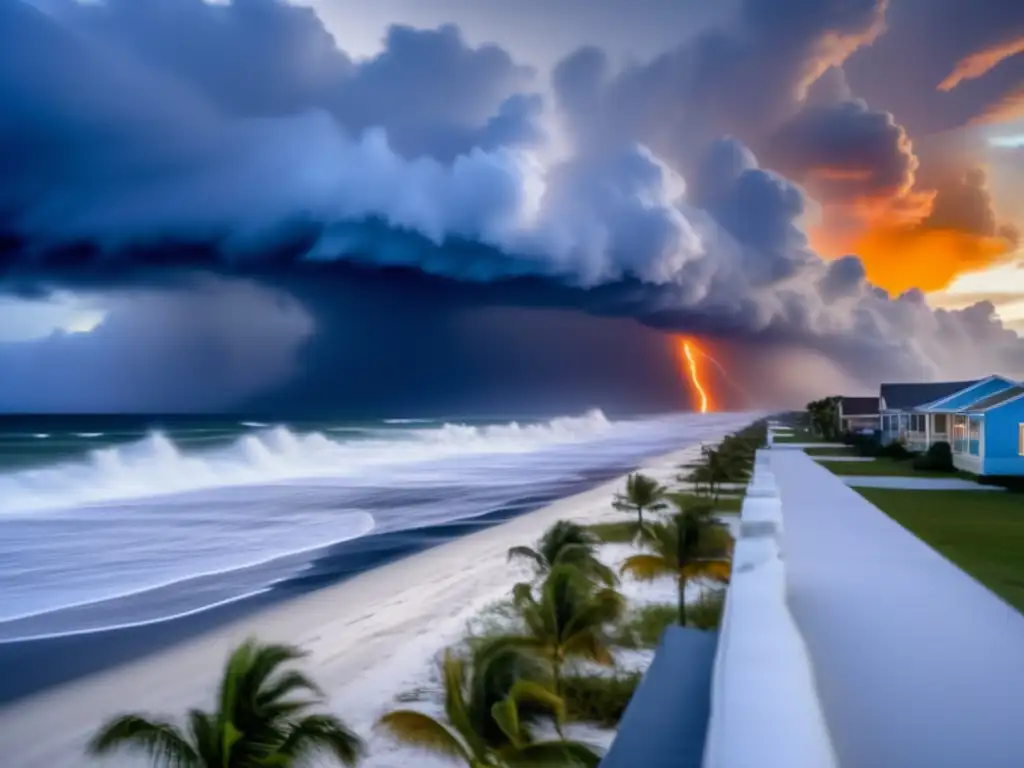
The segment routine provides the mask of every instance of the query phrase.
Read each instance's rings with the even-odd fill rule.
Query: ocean
[[[278,422],[232,418],[78,417],[6,418],[0,422],[0,665],[9,670],[37,659],[41,648],[50,660],[32,675],[13,675],[0,682],[0,703],[187,634],[272,600],[312,589],[589,488],[635,466],[641,459],[688,445],[721,431],[722,420],[737,416],[681,414],[612,419],[597,411],[547,420],[470,419]]]

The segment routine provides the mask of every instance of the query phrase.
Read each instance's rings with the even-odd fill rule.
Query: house
[[[886,444],[897,441],[904,442],[910,450],[925,450],[929,444],[926,415],[917,411],[919,407],[930,404],[963,391],[979,383],[975,381],[955,382],[911,383],[890,383],[881,385],[879,401],[880,415],[881,443]]]
[[[866,429],[874,431],[879,429],[879,397],[847,397],[839,397],[837,419],[838,417],[840,432],[856,432]]]
[[[1024,385],[997,375],[981,381],[964,391],[930,404],[925,408],[929,423],[937,429],[941,423],[949,424],[946,437],[933,432],[932,441],[946,439],[950,444],[953,454],[954,465],[959,469],[983,476],[1024,476]]]
[[[1000,393],[1017,386],[1018,382],[999,375],[993,375],[975,382],[959,390],[917,407],[916,411],[924,415],[924,434],[916,433],[909,438],[916,444],[923,443],[924,448],[936,442],[943,441],[953,444],[954,436],[951,431],[953,416],[963,412],[968,407],[983,399]]]

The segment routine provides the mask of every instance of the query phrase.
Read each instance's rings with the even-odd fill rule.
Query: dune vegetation
[[[429,753],[468,768],[532,766],[597,766],[601,750],[573,737],[574,725],[615,729],[663,632],[672,624],[713,632],[718,627],[731,570],[732,537],[720,516],[738,512],[740,499],[725,488],[749,481],[756,449],[765,443],[765,423],[759,422],[702,449],[699,460],[681,469],[674,489],[643,473],[633,473],[611,503],[624,519],[587,525],[569,520],[555,522],[537,541],[508,549],[509,562],[530,565],[531,579],[514,584],[508,598],[497,605],[463,641],[446,650],[439,664],[443,707],[424,711],[415,707],[420,697],[398,697],[396,708],[377,719],[376,734],[403,748]],[[250,640],[238,647],[227,659],[213,712],[188,711],[184,727],[145,715],[122,715],[105,724],[89,743],[91,755],[133,750],[154,765],[181,768],[296,768],[312,763],[357,766],[367,753],[364,741],[335,716],[315,710],[326,698],[314,682],[293,665],[304,658],[300,649]],[[673,579],[676,601],[634,603],[624,594],[632,583]]]

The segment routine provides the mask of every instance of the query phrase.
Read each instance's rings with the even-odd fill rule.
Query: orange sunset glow
[[[926,292],[943,290],[959,275],[992,267],[1002,262],[1013,250],[1012,244],[1004,238],[982,236],[972,233],[949,229],[923,230],[911,227],[875,227],[850,242],[830,242],[823,232],[814,232],[811,243],[822,253],[831,257],[837,257],[849,253],[857,254],[863,263],[869,281],[894,295],[916,288]]]
[[[702,378],[702,373],[696,359],[697,355],[703,355],[703,352],[695,340],[683,337],[677,338],[680,361],[683,366],[683,372],[697,396],[699,412],[706,413],[712,410],[714,406],[709,393],[709,388],[707,384]]]

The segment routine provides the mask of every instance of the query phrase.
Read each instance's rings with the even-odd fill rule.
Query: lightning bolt
[[[693,388],[697,394],[699,401],[699,409],[700,413],[706,413],[713,407],[708,393],[701,379],[694,352],[704,354],[693,340],[685,338],[679,338],[679,346],[686,365],[686,373]]]

